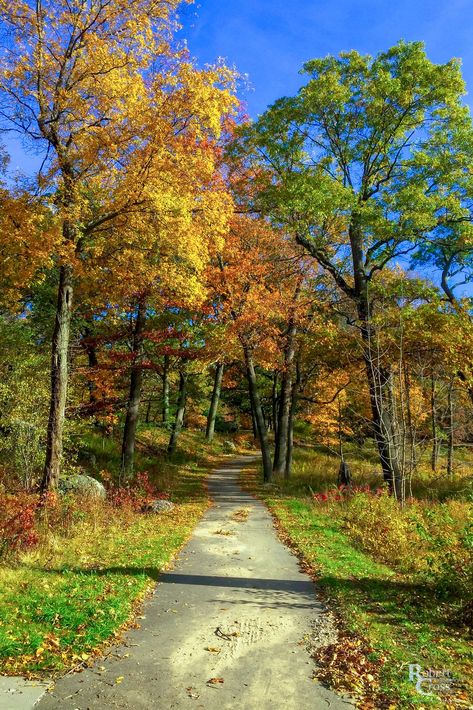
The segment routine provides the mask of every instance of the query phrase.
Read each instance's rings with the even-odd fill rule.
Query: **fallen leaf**
[[[224,679],[220,677],[216,677],[208,680],[207,683],[210,684],[214,685],[215,684],[222,684],[224,683]]]
[[[116,678],[115,682],[116,684],[120,684],[124,679],[124,676],[120,676]]]
[[[188,697],[195,699],[196,699],[200,697],[200,694],[196,692],[193,691],[195,690],[191,687],[186,688],[186,690]]]
[[[211,646],[207,647],[206,646],[205,650],[214,653],[220,653],[221,649],[217,647],[209,647]]]

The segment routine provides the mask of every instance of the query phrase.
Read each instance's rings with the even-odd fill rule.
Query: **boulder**
[[[143,508],[143,512],[147,512],[158,513],[168,512],[174,509],[175,505],[170,501],[162,499],[158,499],[153,501],[147,505]]]
[[[60,480],[59,487],[60,492],[67,494],[68,493],[87,497],[105,499],[106,497],[106,490],[102,483],[101,483],[93,477],[81,474],[77,474]]]
[[[231,453],[236,451],[238,449],[237,448],[234,442],[230,440],[225,440],[223,443],[223,447],[225,452]]]

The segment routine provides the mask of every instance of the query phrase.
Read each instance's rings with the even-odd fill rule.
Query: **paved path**
[[[42,710],[53,709],[104,710],[111,708],[172,710],[192,708],[202,710],[316,710],[320,708],[348,710],[350,704],[312,680],[313,663],[306,648],[305,638],[314,624],[323,625],[324,614],[309,577],[300,571],[297,560],[278,539],[266,508],[238,486],[237,477],[242,464],[242,460],[227,463],[211,475],[209,483],[210,493],[215,503],[196,528],[191,540],[182,551],[172,571],[160,576],[156,592],[146,604],[141,628],[129,633],[124,644],[106,658],[82,673],[69,675],[59,680],[53,692],[46,694],[36,707]]]

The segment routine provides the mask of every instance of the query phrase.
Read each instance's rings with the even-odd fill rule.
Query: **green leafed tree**
[[[463,239],[470,239],[471,151],[472,127],[469,112],[462,99],[465,89],[458,60],[437,66],[427,58],[423,44],[402,42],[373,58],[354,51],[307,62],[301,72],[307,80],[295,97],[279,99],[253,124],[245,128],[234,148],[236,163],[253,176],[252,207],[283,226],[331,276],[345,299],[347,317],[359,330],[370,393],[373,428],[384,476],[395,491],[399,491],[402,476],[394,411],[390,403],[391,371],[380,350],[373,316],[376,306],[370,287],[377,274],[389,265],[404,262],[441,236],[445,239],[452,224],[462,224]]]

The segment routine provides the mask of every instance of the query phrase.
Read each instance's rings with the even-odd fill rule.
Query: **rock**
[[[81,474],[77,474],[65,479],[60,480],[59,485],[60,492],[65,493],[69,493],[87,497],[105,499],[106,497],[106,489],[100,482],[93,477]]]
[[[175,505],[171,501],[160,499],[158,499],[145,506],[143,509],[143,512],[147,512],[158,513],[168,512],[174,509]]]
[[[223,447],[225,451],[230,453],[234,452],[238,449],[237,448],[233,441],[229,440],[225,440],[223,443]]]

